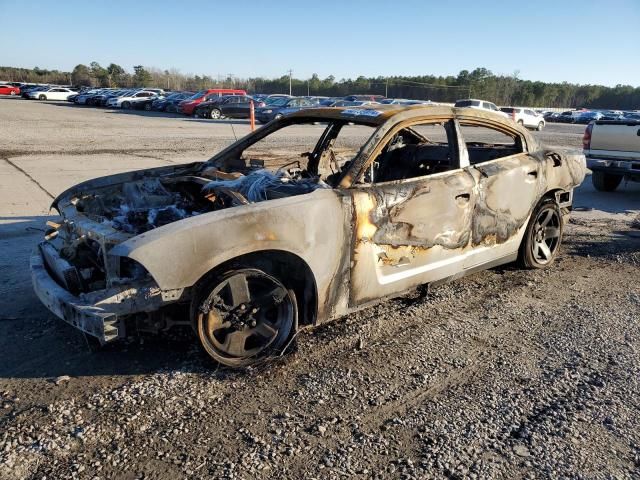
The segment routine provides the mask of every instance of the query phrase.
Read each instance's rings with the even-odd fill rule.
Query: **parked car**
[[[193,115],[196,106],[204,101],[208,101],[217,96],[219,97],[225,95],[246,95],[246,91],[237,89],[206,89],[198,92],[188,99],[182,101],[179,105],[179,110],[186,115]]]
[[[23,88],[20,89],[20,94],[22,98],[28,99],[30,98],[29,96],[31,92],[43,90],[49,88],[49,86],[37,85],[34,85]]]
[[[604,115],[600,112],[596,111],[585,111],[577,115],[574,119],[574,123],[581,124],[587,124],[593,121],[601,120]]]
[[[88,99],[94,96],[94,95],[98,95],[107,90],[103,89],[89,89],[75,97],[73,101],[74,101],[75,104],[81,105],[85,105]]]
[[[546,112],[543,116],[545,122],[556,122],[557,117],[561,116],[560,115],[560,112]]]
[[[529,128],[535,129],[540,132],[544,127],[546,123],[543,116],[536,112],[530,109],[518,107],[501,107],[500,110],[508,115],[514,122]]]
[[[75,95],[77,93],[68,88],[58,87],[51,87],[38,90],[32,91],[27,94],[30,99],[37,99],[42,101],[51,100],[67,100],[69,96]]]
[[[244,95],[232,95],[219,97],[214,100],[200,103],[196,108],[194,112],[194,116],[202,118],[219,119],[224,117],[235,118],[249,118],[250,114],[250,107],[253,102],[254,108],[264,107],[266,103],[255,101],[252,97]]]
[[[0,84],[0,95],[6,95],[15,96],[20,94],[20,88],[12,85],[2,84]]]
[[[356,94],[354,95],[349,95],[344,97],[343,99],[347,101],[368,101],[377,102],[384,99],[384,97],[380,95],[364,94]]]
[[[319,106],[304,98],[294,98],[280,98],[275,100],[263,107],[256,108],[255,113],[256,120],[261,123],[267,123],[275,119],[282,118],[284,115],[304,109],[317,107]]]
[[[159,96],[154,91],[140,90],[135,92],[116,97],[113,97],[106,101],[106,106],[109,108],[116,108],[129,109],[133,108],[133,104],[150,99],[154,99]]]
[[[119,96],[124,94],[131,91],[130,90],[120,89],[109,89],[103,91],[88,98],[87,97],[86,103],[87,105],[98,106],[106,106],[107,101],[111,98]]]
[[[562,123],[575,123],[577,117],[583,113],[583,111],[571,110],[565,111],[560,113],[556,118],[555,116],[555,122]]]
[[[373,101],[367,100],[348,100],[342,99],[334,102],[328,105],[323,106],[336,107],[345,107],[360,106],[377,104],[378,103]]]
[[[165,330],[176,324],[192,325],[204,350],[219,363],[233,367],[245,367],[282,352],[301,328],[324,323],[426,284],[439,284],[473,272],[518,260],[523,268],[547,268],[557,257],[575,188],[582,182],[585,172],[585,156],[541,146],[527,130],[500,115],[488,111],[437,106],[411,107],[379,105],[350,109],[322,108],[301,110],[248,134],[207,161],[121,173],[84,182],[61,193],[52,203],[64,220],[50,226],[30,260],[32,282],[38,298],[57,316],[105,345],[141,330]],[[274,150],[272,139],[290,127],[315,123],[326,125],[303,145]],[[372,133],[349,150],[336,149],[342,130],[354,124]],[[275,158],[280,162],[269,171],[263,166]],[[428,139],[425,130],[444,133]]]
[[[175,106],[180,102],[194,95],[194,92],[173,92],[165,97],[160,97],[156,99],[152,102],[152,110],[161,111],[176,112]],[[169,108],[170,103],[174,107],[170,110]]]
[[[494,103],[482,100],[474,99],[463,99],[455,102],[454,106],[457,108],[470,108],[486,110],[495,112],[507,118],[510,116],[505,113],[500,111]]]
[[[623,180],[640,182],[640,120],[627,119],[620,121],[614,121],[596,120],[589,123],[586,128],[583,138],[583,146],[588,168],[592,171],[592,183],[596,190],[607,192],[615,191]]]

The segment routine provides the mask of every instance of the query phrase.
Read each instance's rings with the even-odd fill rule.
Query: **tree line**
[[[524,105],[534,107],[550,107],[640,109],[640,88],[628,85],[605,86],[572,84],[567,82],[553,83],[520,79],[517,72],[511,75],[498,75],[485,68],[477,68],[471,71],[463,70],[456,76],[444,76],[426,75],[416,76],[368,77],[360,76],[355,79],[336,79],[333,75],[322,79],[316,73],[307,79],[290,78],[287,74],[277,78],[239,78],[230,76],[213,78],[207,75],[182,74],[178,69],[163,70],[136,65],[131,72],[113,62],[104,68],[97,62],[92,62],[88,65],[79,64],[70,72],[32,68],[0,67],[0,80],[102,87],[155,87],[173,90],[184,90],[195,91],[207,88],[240,88],[252,93],[290,93],[297,95],[342,96],[352,94],[367,93],[399,98],[430,100],[437,102],[454,102],[458,99],[471,97],[485,99],[500,105]]]

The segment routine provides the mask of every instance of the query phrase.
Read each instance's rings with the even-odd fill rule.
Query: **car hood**
[[[244,174],[237,172],[220,172],[201,162],[191,164],[154,168],[102,177],[84,182],[67,189],[54,200],[52,205],[68,222],[85,225],[82,233],[93,232],[106,238],[112,237],[121,239],[139,235],[174,222],[236,206],[240,206],[309,193],[318,188],[330,188],[318,179],[311,179],[283,172],[274,173],[258,169],[247,170]]]

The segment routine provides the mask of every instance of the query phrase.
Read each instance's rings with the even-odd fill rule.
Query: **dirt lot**
[[[125,170],[204,159],[248,130],[246,122],[215,122],[139,112],[127,113],[13,99],[0,99],[0,474],[0,478],[160,478],[640,478],[640,188],[631,184],[610,195],[593,192],[588,179],[576,194],[576,210],[567,229],[561,257],[550,270],[531,272],[508,267],[483,272],[433,290],[427,298],[412,296],[391,301],[300,335],[295,350],[272,364],[240,373],[214,368],[191,338],[149,338],[91,353],[81,336],[43,309],[31,290],[27,256],[41,236],[52,195],[84,179]],[[583,126],[551,125],[536,136],[549,145],[580,148]],[[310,132],[300,128],[283,146]]]

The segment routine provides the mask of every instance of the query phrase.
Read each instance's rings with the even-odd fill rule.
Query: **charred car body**
[[[205,350],[216,360],[232,367],[250,364],[282,349],[300,326],[320,324],[424,284],[437,284],[480,269],[518,260],[526,267],[541,268],[552,262],[560,244],[564,220],[571,207],[573,190],[585,176],[585,156],[542,149],[525,129],[496,114],[467,108],[391,105],[356,108],[320,108],[301,111],[265,125],[204,162],[125,173],[87,181],[64,192],[53,202],[63,219],[51,227],[30,260],[35,290],[42,302],[59,317],[105,344],[141,329],[162,330],[177,324],[192,324]],[[278,151],[270,142],[281,130],[314,124],[321,131],[306,152]],[[362,139],[349,144],[343,134],[355,128]]]

